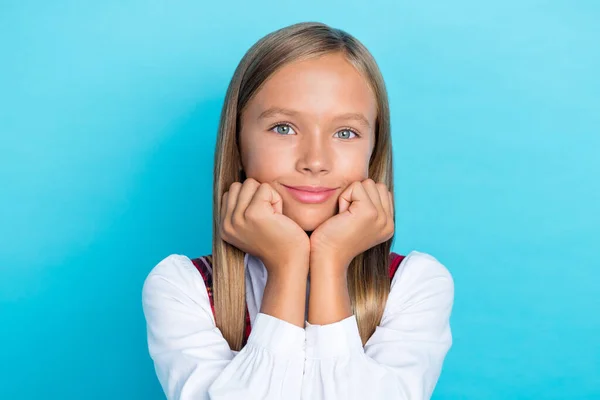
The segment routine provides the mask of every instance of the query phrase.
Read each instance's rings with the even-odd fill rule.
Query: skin
[[[266,266],[269,274],[260,311],[304,328],[306,283],[309,273],[311,285],[308,320],[312,324],[323,325],[339,321],[352,315],[346,281],[347,267],[355,256],[392,237],[394,228],[391,195],[385,185],[368,179],[369,162],[375,141],[376,99],[367,81],[341,54],[335,53],[287,64],[272,75],[243,111],[241,118],[240,143],[243,167],[248,180],[234,183],[222,199],[221,238],[246,252],[258,256]],[[295,199],[284,186],[320,186],[335,188],[335,193],[322,204],[305,204]]]

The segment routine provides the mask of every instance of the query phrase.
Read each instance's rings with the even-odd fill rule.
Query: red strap
[[[208,295],[213,316],[215,315],[214,301],[213,292],[212,269],[212,256],[205,256],[197,258],[191,260],[196,268],[200,273],[205,283]],[[246,305],[245,320],[245,325],[244,336],[242,346],[246,344],[251,332],[250,315]]]
[[[405,257],[394,252],[390,252],[390,258],[389,275],[390,281],[394,276],[400,264]]]
[[[211,308],[214,316],[215,315],[214,304],[212,289],[212,266],[208,257],[200,257],[191,260],[203,278],[208,295],[210,303]]]
[[[213,317],[215,315],[212,280],[212,257],[208,256],[192,259],[192,261],[204,280],[213,314]],[[390,254],[389,277],[392,280],[400,264],[405,257],[405,256],[392,252]],[[251,332],[250,314],[246,305],[245,326],[243,345],[246,344]]]

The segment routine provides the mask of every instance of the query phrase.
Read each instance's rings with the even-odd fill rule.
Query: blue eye
[[[274,127],[269,130],[273,131],[275,128],[275,133],[282,135],[286,135],[295,134],[295,132],[294,132],[290,125],[285,123],[281,123],[283,124],[278,124],[274,126]],[[294,133],[289,133],[293,131]]]
[[[269,130],[280,135],[293,135],[297,134],[289,123],[280,123],[274,126]],[[348,140],[359,136],[353,129],[345,128],[335,133],[335,137]]]
[[[353,130],[349,129],[343,129],[343,130],[336,132],[337,137],[343,139],[350,139],[354,137],[358,136]]]

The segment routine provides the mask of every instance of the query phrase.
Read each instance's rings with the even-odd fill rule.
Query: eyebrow
[[[260,114],[258,118],[259,120],[269,118],[279,114],[291,116],[297,116],[302,113],[298,111],[293,110],[279,107],[271,107]],[[357,113],[349,112],[351,113],[346,113],[335,116],[333,120],[343,120],[347,121],[351,120],[359,122],[365,126],[370,129],[371,125],[366,117],[361,113],[355,112]]]

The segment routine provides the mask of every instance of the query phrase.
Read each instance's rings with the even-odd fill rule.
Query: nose
[[[299,145],[299,155],[297,159],[297,168],[301,173],[318,174],[325,174],[329,172],[331,168],[332,158],[330,145],[324,136],[317,132],[308,135],[304,135]]]

